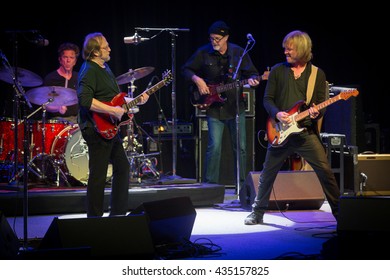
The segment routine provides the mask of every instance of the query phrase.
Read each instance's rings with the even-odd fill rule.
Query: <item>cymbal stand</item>
[[[149,157],[154,156],[159,154],[159,152],[151,154],[144,154],[143,149],[143,145],[137,139],[138,135],[135,134],[134,127],[135,122],[132,117],[128,125],[127,136],[127,144],[126,151],[130,166],[130,182],[137,183],[141,183],[141,177],[143,172],[142,171],[147,169],[149,171],[158,179],[160,178],[160,173],[156,170],[155,165]],[[154,162],[156,163],[157,161],[155,158]]]
[[[25,92],[18,78],[17,72],[18,60],[18,31],[12,31],[12,40],[14,44],[13,48],[14,52],[14,68],[11,65],[5,55],[1,51],[0,54],[3,65],[8,69],[13,81],[13,87],[16,94],[14,101],[14,108],[13,108],[15,124],[14,139],[14,162],[12,174],[11,176],[17,173],[18,167],[18,129],[19,119],[18,121],[19,113],[19,109],[21,104],[27,104],[31,109],[32,107],[29,101],[25,96]],[[24,177],[25,179],[23,183],[23,249],[26,250],[28,249],[28,228],[27,224],[28,214],[28,195],[27,172],[28,143],[27,134],[28,134],[27,125],[25,125],[24,128],[24,158]],[[25,107],[23,105],[23,115],[26,121]],[[12,71],[14,69],[17,71]]]
[[[9,181],[10,183],[22,177],[23,172],[26,170],[33,172],[36,176],[40,178],[42,177],[42,173],[35,164],[32,158],[29,162],[28,159],[24,161],[26,162],[26,163],[23,169],[16,173],[14,177]],[[46,105],[52,101],[48,101],[33,112],[25,118],[22,122],[23,123],[24,121],[25,125],[25,138],[27,138],[28,133],[30,130],[30,126],[29,119]],[[27,156],[29,149],[30,146],[28,142],[28,139],[24,139],[24,144],[25,148],[24,149],[24,153],[25,157]],[[25,180],[26,182],[27,180],[27,175],[26,173]],[[15,156],[17,157],[17,153]]]

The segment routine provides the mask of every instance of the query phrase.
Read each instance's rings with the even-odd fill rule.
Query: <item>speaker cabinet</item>
[[[242,95],[244,99],[245,105],[245,113],[247,117],[254,117],[256,112],[255,110],[256,108],[256,103],[255,96],[256,98],[255,89],[250,87],[249,85],[245,85],[242,91]],[[197,107],[195,107],[195,113],[196,117],[206,117],[206,110],[204,109],[200,109]]]
[[[223,135],[222,152],[221,156],[220,169],[220,179],[219,183],[226,185],[235,185],[236,183],[235,173],[236,163],[233,152],[229,132],[227,128],[225,128]],[[198,160],[198,173],[199,171],[198,180],[203,182],[204,176],[204,164],[207,147],[208,139],[208,127],[206,118],[199,118],[198,121],[199,146],[198,153],[199,151]],[[246,137],[247,157],[245,165],[247,172],[254,169],[255,151],[254,153],[255,127],[255,118],[247,117],[246,120]]]
[[[54,218],[39,247],[40,250],[51,249],[68,249],[85,248],[89,249],[90,254],[89,258],[96,259],[150,259],[154,257],[154,248],[148,226],[147,218],[143,215],[133,215],[131,216],[103,217],[91,218],[80,218],[64,219]]]
[[[346,136],[346,145],[358,146],[360,151],[365,151],[365,138],[360,136],[364,135],[364,126],[363,113],[361,101],[361,91],[358,96],[350,98],[346,100],[342,100],[326,108],[326,110],[323,121],[322,130],[327,133],[331,133],[342,134]],[[330,88],[330,97],[334,97],[342,92],[358,88],[356,87],[344,87],[334,86]]]
[[[148,218],[150,230],[154,246],[177,244],[181,244],[188,241],[190,239],[196,216],[196,212],[189,197],[178,197],[155,201],[145,202],[132,211],[130,215],[137,214],[145,214]]]
[[[360,196],[342,196],[340,199],[339,213],[337,229],[339,233],[364,232],[369,232],[376,233],[385,232],[390,233],[390,220],[388,220],[388,213],[390,213],[390,197],[386,196],[370,196],[366,197]]]
[[[390,249],[390,244],[388,241],[390,230],[390,223],[388,219],[388,214],[390,211],[390,198],[385,196],[340,196],[339,211],[337,227],[337,236],[336,236],[323,243],[322,255],[327,259],[338,260],[380,260],[384,259],[388,260],[388,253]]]
[[[367,176],[367,180],[362,186],[362,190],[363,194],[370,195],[390,195],[390,178],[389,174],[390,166],[390,154],[372,154],[362,155],[358,154],[358,168],[359,174],[363,173]]]
[[[19,248],[20,246],[19,241],[16,235],[13,231],[8,222],[4,214],[0,211],[0,259],[16,259],[18,254]]]
[[[182,177],[189,178],[196,178],[197,171],[196,166],[196,137],[188,137],[178,136],[176,144],[177,149],[176,154],[176,174]],[[146,150],[148,154],[158,152],[160,151],[160,154],[154,157],[157,159],[157,170],[164,174],[172,174],[173,164],[173,146],[172,137],[161,137],[159,142],[156,138],[156,142],[147,141],[147,145]]]
[[[325,199],[325,197],[319,181],[314,171],[280,171],[277,176],[271,193],[268,210],[301,210],[320,209]],[[250,209],[258,192],[258,184],[261,172],[249,172],[244,187],[241,188],[239,194],[240,201],[242,208]]]

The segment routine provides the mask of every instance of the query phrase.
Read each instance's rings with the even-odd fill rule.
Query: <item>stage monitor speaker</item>
[[[0,259],[16,259],[18,255],[19,248],[20,246],[19,241],[16,235],[10,226],[4,214],[0,211]]]
[[[76,218],[64,219],[54,218],[39,247],[39,250],[64,248],[68,249],[85,248],[90,248],[90,259],[153,259],[155,253],[150,233],[146,216],[142,215],[134,215],[130,216],[101,217],[91,218]]]
[[[192,231],[196,216],[196,212],[189,197],[178,197],[155,201],[145,202],[132,211],[130,215],[137,214],[144,214],[148,217],[151,236],[155,246],[183,243],[189,241]]]
[[[177,140],[176,167],[176,173],[180,176],[186,178],[196,178],[196,158],[195,160],[196,152],[196,141],[195,137],[188,137],[178,136]],[[172,174],[172,170],[173,166],[172,159],[173,155],[172,150],[173,147],[172,142],[172,137],[167,137],[165,136],[160,138],[160,148],[158,145],[158,139],[155,139],[157,142],[147,141],[147,146],[146,148],[147,154],[156,152],[160,151],[162,153],[154,157],[157,159],[157,170],[164,174]]]
[[[280,171],[277,176],[271,193],[268,210],[302,210],[319,209],[324,204],[325,198],[321,185],[314,171]],[[251,171],[247,177],[245,184],[245,186],[240,189],[239,196],[242,209],[243,208],[250,209],[258,193],[258,185],[261,172]]]
[[[338,221],[337,225],[336,256],[332,259],[362,259],[366,260],[375,259],[388,259],[388,253],[390,249],[390,243],[388,242],[390,231],[390,223],[388,217],[388,213],[390,213],[390,197],[386,196],[340,196]]]
[[[235,170],[236,163],[235,161],[231,143],[230,138],[229,132],[227,128],[225,128],[223,135],[222,152],[221,156],[220,171],[220,179],[219,183],[226,185],[236,185]],[[199,141],[198,172],[199,172],[198,179],[199,181],[203,181],[205,172],[204,168],[204,164],[207,147],[208,139],[208,127],[206,118],[198,118],[198,125]],[[254,170],[255,152],[254,148],[255,134],[255,118],[247,117],[246,120],[246,138],[247,156],[245,166],[247,172]]]
[[[390,233],[390,221],[388,218],[388,213],[390,213],[390,197],[386,196],[342,196],[340,199],[338,220],[337,229],[339,233],[367,232],[376,233],[385,232]]]

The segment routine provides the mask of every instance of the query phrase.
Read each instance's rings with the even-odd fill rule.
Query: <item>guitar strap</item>
[[[312,70],[309,78],[308,83],[306,97],[306,104],[309,105],[311,99],[313,94],[314,86],[317,73],[318,67],[317,67],[312,64],[311,66]]]

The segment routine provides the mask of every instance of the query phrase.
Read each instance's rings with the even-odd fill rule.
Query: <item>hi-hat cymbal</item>
[[[153,72],[155,68],[153,67],[144,67],[133,70],[131,68],[128,72],[116,77],[116,79],[119,85],[121,85],[137,80],[146,76]]]
[[[52,101],[46,105],[51,106],[69,106],[77,104],[78,100],[76,90],[68,88],[56,86],[46,86],[44,87],[40,87],[32,89],[26,92],[26,95],[29,101],[37,105],[41,105],[44,104],[52,99]]]
[[[14,66],[13,69],[13,73],[11,73],[11,68],[2,67],[0,70],[0,80],[4,81],[10,84],[14,84],[14,76],[19,82],[22,86],[31,87],[33,87],[40,86],[43,82],[42,78],[38,75],[28,70],[18,67],[16,72]]]

